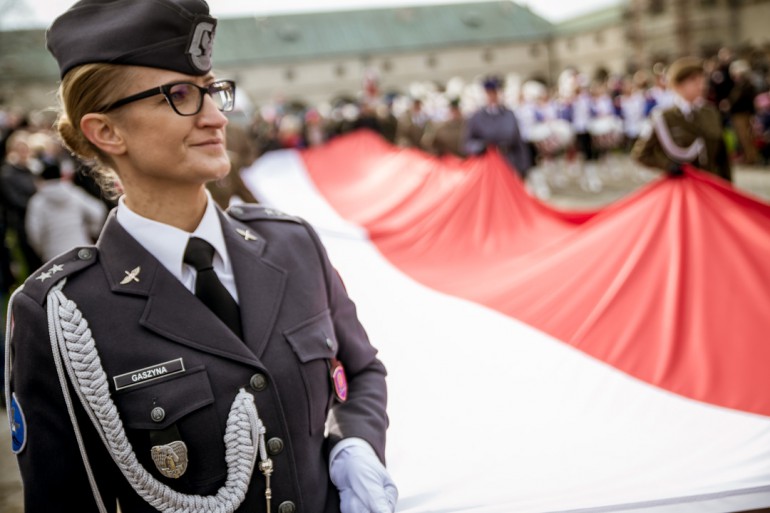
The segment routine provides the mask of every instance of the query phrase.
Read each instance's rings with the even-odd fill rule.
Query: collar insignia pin
[[[55,274],[64,270],[63,266],[58,264],[54,264],[48,272],[51,274]]]
[[[141,270],[139,266],[130,271],[124,271],[126,275],[120,283],[121,285],[125,285],[134,282],[140,282],[138,276]]]
[[[186,471],[188,464],[188,450],[186,444],[182,441],[174,441],[168,444],[153,446],[151,450],[152,459],[160,473],[167,478],[176,479],[182,476]]]
[[[42,282],[43,282],[48,279],[51,278],[51,271],[46,271],[48,272],[44,272],[37,276],[36,279]]]
[[[246,241],[250,241],[257,240],[257,238],[250,230],[240,229],[236,229],[237,233],[243,237]]]

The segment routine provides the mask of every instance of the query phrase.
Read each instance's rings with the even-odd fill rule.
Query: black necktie
[[[204,240],[191,236],[184,254],[184,262],[194,267],[197,272],[195,284],[195,295],[227,325],[238,337],[242,338],[242,333],[239,306],[218,278],[213,268],[213,257],[216,249]]]

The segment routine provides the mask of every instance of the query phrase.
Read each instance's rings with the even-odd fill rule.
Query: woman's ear
[[[86,138],[103,152],[108,155],[115,156],[122,155],[126,150],[126,146],[125,141],[121,133],[114,124],[114,121],[104,114],[98,113],[88,113],[81,118],[80,125],[81,129]]]

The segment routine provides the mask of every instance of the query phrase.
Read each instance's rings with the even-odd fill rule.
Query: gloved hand
[[[340,441],[334,448],[330,456],[330,478],[340,492],[341,505],[341,513],[393,513],[398,499],[398,491],[389,474],[367,441],[359,438],[350,438]]]

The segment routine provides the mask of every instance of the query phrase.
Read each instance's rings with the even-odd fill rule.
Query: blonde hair
[[[100,112],[124,95],[132,73],[132,69],[126,66],[98,63],[80,65],[69,71],[63,79],[58,92],[60,110],[55,126],[65,146],[77,157],[87,164],[93,176],[106,195],[113,198],[119,196],[120,184],[112,159],[86,138],[80,127],[81,120],[88,113]]]

